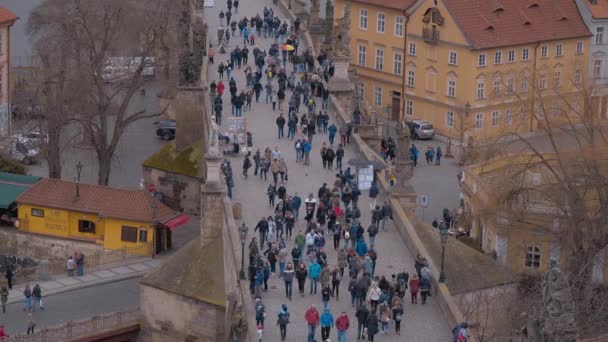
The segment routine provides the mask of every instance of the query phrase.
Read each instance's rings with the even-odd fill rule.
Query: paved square
[[[118,267],[110,269],[110,271],[115,273],[119,275],[123,275],[131,273],[133,273],[133,270],[123,266],[119,267]]]

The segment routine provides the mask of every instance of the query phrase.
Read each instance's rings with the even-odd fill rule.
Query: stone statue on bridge
[[[351,15],[351,6],[350,1],[347,1],[345,5],[343,18],[339,19],[337,29],[335,30],[334,43],[334,57],[350,57],[350,41]]]

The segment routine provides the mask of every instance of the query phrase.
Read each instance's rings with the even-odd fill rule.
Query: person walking
[[[12,288],[12,280],[14,275],[12,270],[12,266],[8,266],[5,275],[6,280],[7,278],[7,284],[10,291]]]
[[[429,296],[430,292],[430,279],[425,277],[423,277],[422,279],[421,277],[420,288],[421,295],[422,301],[422,305],[426,304],[427,297]]]
[[[365,304],[365,302],[357,307],[356,313],[355,315],[357,319],[358,324],[357,333],[357,339],[361,338],[364,331],[367,326],[367,321],[370,313]]]
[[[376,311],[380,297],[382,294],[382,292],[377,283],[374,282],[370,288],[368,292],[367,297],[369,301],[371,306],[371,310],[374,312]]]
[[[379,307],[379,311],[380,315],[379,316],[381,324],[381,333],[384,334],[388,334],[389,330],[389,322],[391,321],[392,317],[392,313],[391,309],[386,301],[385,301],[381,303]]]
[[[382,215],[382,228],[384,231],[386,222],[389,219],[393,219],[392,207],[391,206],[388,202],[389,201],[385,201],[381,209]]]
[[[36,325],[35,320],[34,320],[32,311],[30,310],[27,315],[27,335],[32,334],[34,334],[35,327]]]
[[[71,277],[73,277],[74,276],[75,262],[72,256],[69,256],[66,264],[68,276]]]
[[[310,342],[314,342],[315,340],[315,334],[317,326],[319,325],[320,319],[319,313],[314,304],[312,304],[306,312],[305,314],[305,318],[307,322],[308,328],[308,337],[307,341]]]
[[[304,297],[305,283],[306,279],[308,275],[308,272],[303,262],[300,262],[298,267],[296,271],[296,278],[298,282],[298,289],[302,297],[303,295]]]
[[[420,285],[420,281],[417,273],[414,273],[414,274],[410,280],[409,283],[410,292],[411,296],[411,303],[413,304],[417,304],[418,293]]]
[[[436,165],[440,165],[441,158],[443,155],[441,148],[441,147],[438,146],[436,150],[435,157],[436,155]]]
[[[392,316],[395,323],[395,331],[397,335],[400,335],[401,323],[403,316],[404,312],[403,308],[403,304],[402,300],[398,297],[397,296],[393,296],[392,303],[391,308],[392,306]]]
[[[8,300],[9,292],[8,290],[4,285],[0,291],[0,302],[2,306],[2,309],[3,313],[6,313],[6,305]]]
[[[320,277],[321,271],[321,267],[317,261],[313,260],[309,265],[310,290],[310,294],[316,294],[317,292],[317,283]]]
[[[33,311],[36,311],[36,306],[38,306],[41,310],[45,309],[43,307],[41,291],[39,284],[36,284],[32,290],[33,303],[32,308],[33,306]]]
[[[343,311],[340,316],[336,319],[335,324],[337,331],[337,342],[347,342],[347,330],[348,330],[350,326],[350,322],[348,317],[345,311]]]
[[[32,292],[29,285],[30,284],[26,284],[23,294],[24,294],[24,306],[23,311],[27,311],[31,310],[31,300]]]
[[[255,311],[256,325],[261,325],[263,328],[264,324],[264,320],[266,315],[265,310],[265,305],[262,303],[261,298],[256,298]]]
[[[333,327],[334,323],[334,318],[329,308],[330,307],[325,307],[324,312],[321,316],[320,320],[322,341],[326,341],[329,339],[331,328]]]
[[[278,139],[281,139],[283,136],[284,138],[284,128],[286,121],[284,116],[283,113],[280,113],[276,120],[276,124],[278,128]]]
[[[323,285],[321,293],[322,297],[322,301],[324,305],[324,308],[326,309],[328,308],[328,304],[332,296],[332,292],[329,286],[330,285]]]
[[[372,181],[369,191],[370,207],[371,211],[372,210],[376,207],[376,200],[378,196],[379,192],[378,186],[377,186],[375,181]]]
[[[339,301],[339,290],[340,284],[342,277],[338,268],[334,268],[334,269],[331,274],[332,295],[336,298],[336,301]]]
[[[243,161],[243,167],[242,171],[243,173],[243,177],[247,179],[248,177],[248,171],[250,167],[251,169],[252,164],[250,159],[248,155],[246,155]]]
[[[286,296],[291,302],[292,296],[293,278],[295,274],[295,270],[293,264],[290,262],[288,262],[283,272],[283,277],[285,285]]]
[[[82,252],[78,251],[76,253],[76,263],[78,272],[78,276],[83,276],[84,274],[84,270],[85,256]]]
[[[280,331],[281,339],[283,342],[286,338],[286,334],[287,324],[289,324],[290,313],[288,311],[286,304],[282,304],[281,306],[278,314],[277,325],[279,325]]]
[[[378,325],[378,318],[373,310],[368,316],[367,319],[366,325],[367,329],[368,339],[369,342],[373,342],[374,340],[374,336],[379,332]]]

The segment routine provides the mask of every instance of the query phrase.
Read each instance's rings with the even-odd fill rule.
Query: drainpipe
[[[534,58],[533,65],[532,82],[532,86],[530,87],[532,90],[531,102],[530,115],[530,132],[534,131],[533,130],[534,113],[535,103],[536,78],[537,60],[537,51],[540,45],[540,42],[537,42],[536,46],[534,48]]]
[[[401,99],[402,113],[399,121],[405,121],[406,109],[405,85],[406,76],[407,70],[406,72],[407,47],[406,45],[407,29],[409,21],[409,17],[406,10],[404,10],[403,13],[405,17],[404,27],[403,50],[403,55],[402,76],[402,80]]]

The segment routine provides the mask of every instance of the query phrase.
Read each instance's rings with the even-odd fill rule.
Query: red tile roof
[[[157,201],[156,218],[153,217],[152,198],[148,192],[113,188],[81,183],[79,187],[80,197],[76,199],[76,182],[45,178],[17,197],[17,203],[52,208],[69,210],[87,213],[96,214],[102,217],[141,222],[151,222],[155,219],[162,224],[180,214]]]
[[[351,0],[354,2],[364,4],[372,6],[376,6],[393,9],[404,11],[413,5],[417,0]]]
[[[590,0],[585,0],[585,4],[590,11],[594,19],[604,19],[608,18],[608,0],[596,0],[596,4],[592,4]]]
[[[0,8],[0,24],[8,22],[17,20],[18,18],[14,13],[5,8],[1,7]]]
[[[528,44],[538,42],[590,36],[591,35],[583,21],[573,0],[442,0],[448,11],[469,41],[474,49],[481,49]]]

